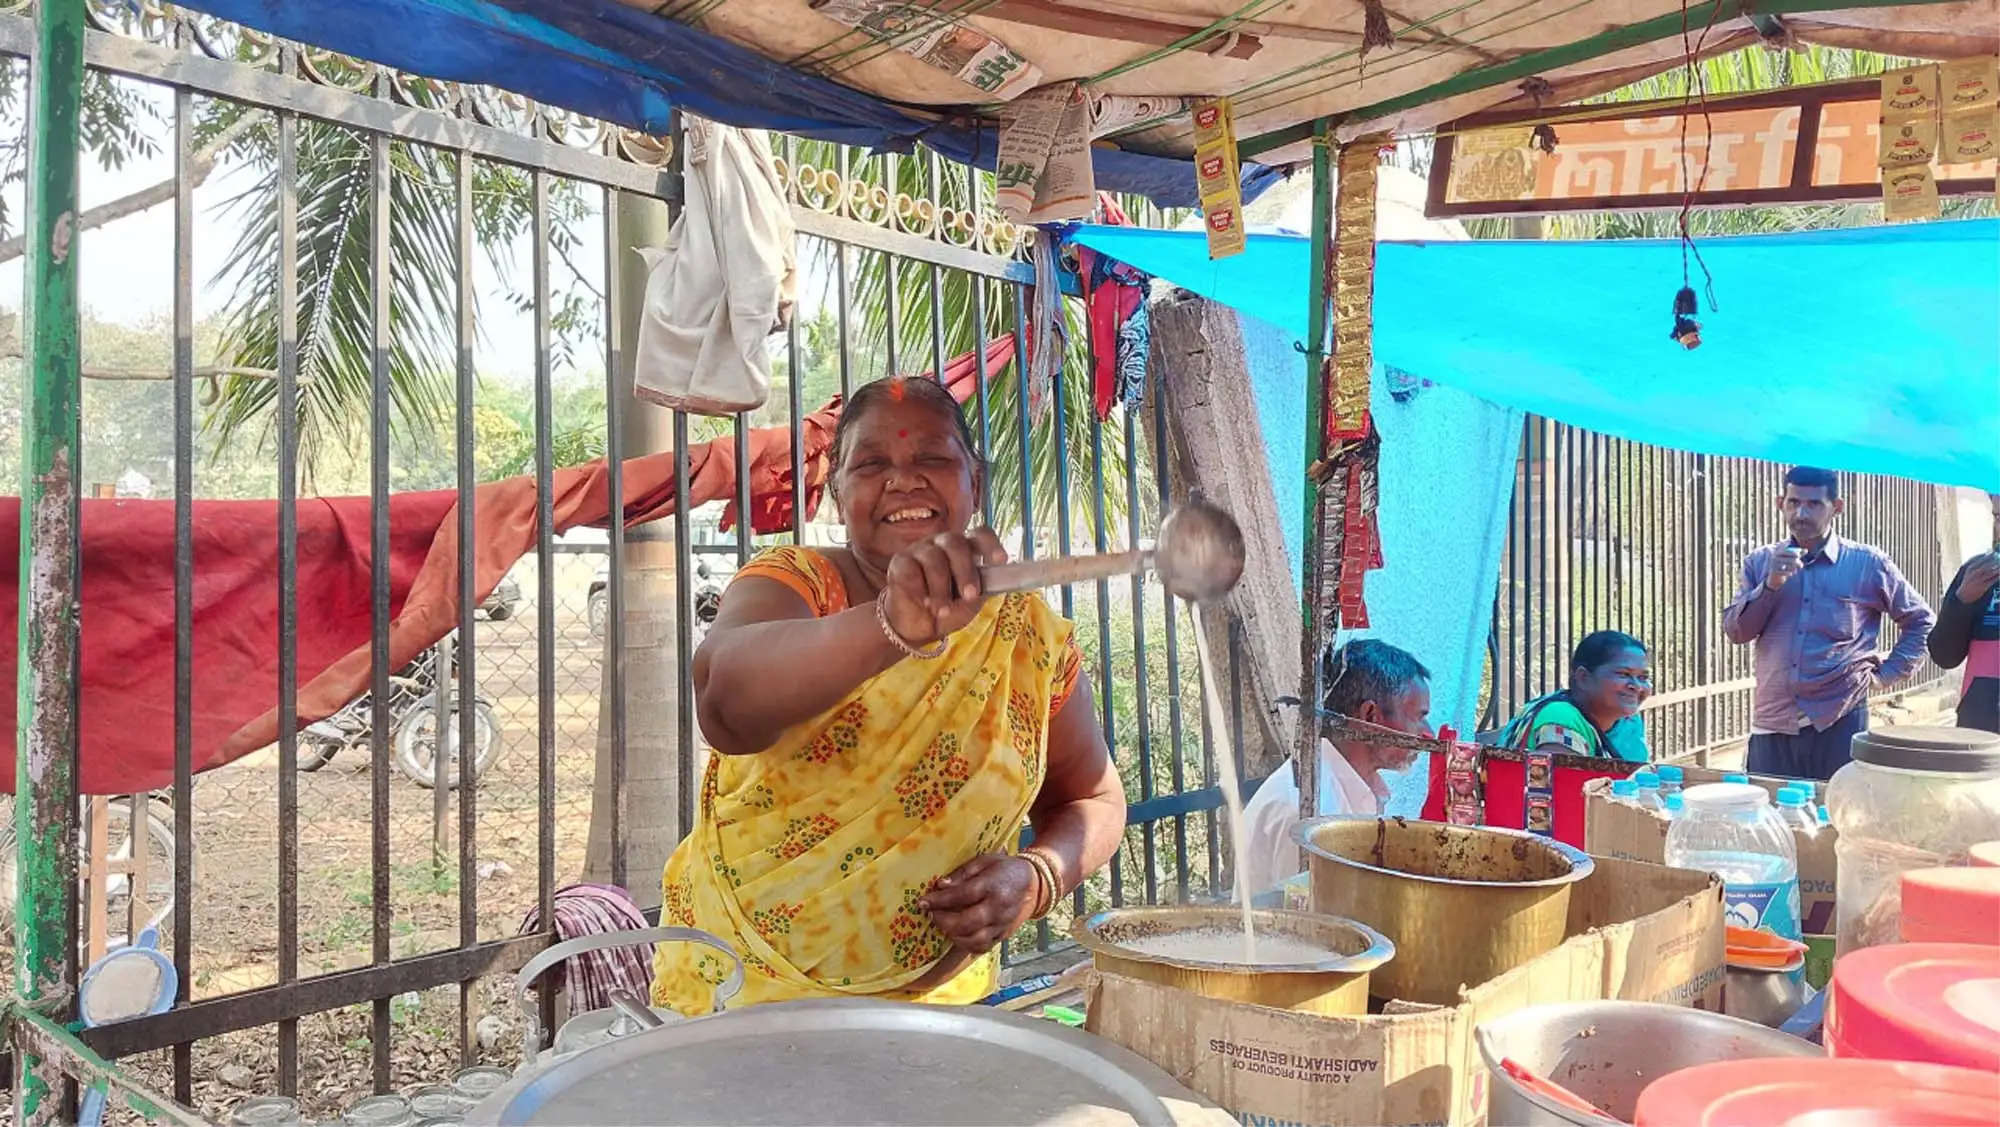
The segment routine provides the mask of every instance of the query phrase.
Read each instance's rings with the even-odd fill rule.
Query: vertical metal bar
[[[990,466],[992,459],[992,444],[988,393],[990,376],[986,351],[988,343],[986,296],[987,280],[976,274],[968,273],[966,277],[972,296],[975,357],[975,396],[977,403],[977,431],[981,460]],[[994,521],[994,503],[990,486],[981,490],[982,523],[991,528]]]
[[[175,271],[174,298],[174,495],[175,625],[174,736],[175,758],[173,791],[174,843],[173,955],[177,978],[175,1005],[184,1005],[189,1000],[192,971],[193,835],[192,815],[193,633],[193,567],[192,509],[194,492],[193,367],[194,344],[193,255],[194,210],[191,168],[194,157],[192,92],[184,87],[175,90],[174,106],[176,174],[174,208]],[[192,1045],[183,1042],[173,1047],[174,1099],[184,1105],[192,1103]],[[135,830],[144,823],[135,819]]]
[[[886,324],[887,375],[901,374],[900,345],[902,328],[899,259],[895,254],[883,250],[882,254],[884,285],[884,312]],[[897,195],[899,194],[899,161],[894,153],[883,153],[881,159],[881,164],[892,224]]]
[[[848,245],[835,241],[836,291],[839,374],[842,397],[852,395],[853,377],[851,323],[851,293]],[[844,176],[846,157],[843,147],[841,158]]]
[[[788,411],[791,464],[796,470],[792,475],[792,531],[794,544],[803,544],[806,518],[806,475],[798,470],[805,465],[802,421],[804,413],[803,390],[804,376],[798,316],[795,311],[787,326],[787,349],[789,374]]]
[[[536,570],[537,774],[537,839],[536,898],[537,919],[542,930],[553,931],[556,872],[556,689],[555,558],[553,542],[553,415],[549,257],[549,186],[547,174],[538,168],[532,175],[532,252],[534,379],[534,451],[537,498]],[[543,1028],[548,1028],[553,1016],[554,991],[545,991],[542,1006]]]
[[[1143,573],[1133,572],[1131,583],[1136,734],[1141,801],[1151,799],[1156,789],[1150,713],[1153,699],[1150,689],[1146,623],[1148,608]],[[1126,462],[1127,547],[1136,547],[1140,539],[1140,443],[1134,408],[1121,409]],[[1158,820],[1148,820],[1140,826],[1144,862],[1143,871],[1146,904],[1158,903],[1158,866],[1155,851]]]
[[[747,564],[754,548],[754,523],[751,519],[751,450],[749,438],[750,416],[748,412],[738,412],[733,421],[733,440],[737,471],[735,478],[735,497],[737,514],[736,560],[739,567]],[[681,660],[684,665],[691,660],[691,649],[682,649]],[[694,578],[691,573],[684,576],[686,584],[692,585]]]
[[[1115,689],[1111,668],[1113,656],[1109,616],[1110,583],[1108,579],[1099,579],[1096,585],[1096,612],[1099,653],[1098,665],[1103,729],[1107,746],[1115,760],[1117,751]],[[1092,450],[1093,539],[1095,551],[1101,555],[1108,550],[1107,523],[1107,499],[1105,490],[1103,424],[1089,404],[1083,409],[1091,411],[1090,429]],[[1110,870],[1111,895],[1114,907],[1123,905],[1123,878],[1118,856],[1114,855]],[[1143,604],[1135,603],[1134,614],[1142,612]]]
[[[609,815],[612,883],[626,888],[626,789],[622,783],[627,776],[625,604],[625,542],[623,474],[623,420],[627,384],[624,377],[626,346],[622,328],[625,318],[618,299],[620,271],[628,267],[617,251],[623,244],[618,222],[618,191],[606,188],[603,202],[605,227],[607,343],[606,384],[606,475],[612,515],[608,525],[606,659],[610,664],[609,681],[616,707],[609,710],[612,723],[611,767],[617,783]]]
[[[43,0],[37,18],[37,53],[30,69],[31,102],[25,302],[28,361],[21,394],[22,433],[17,678],[17,729],[14,815],[17,849],[15,989],[25,1005],[58,1005],[76,982],[77,807],[81,437],[80,328],[74,224],[78,195],[85,5],[81,0]],[[63,1114],[53,1083],[58,1071],[25,1054],[17,1064],[15,1123],[53,1123]]]
[[[685,838],[693,830],[694,800],[693,758],[695,745],[694,704],[690,659],[693,651],[692,566],[689,505],[682,503],[688,497],[690,472],[688,419],[685,411],[675,411],[673,418],[675,505],[674,516],[678,650],[678,745],[676,755],[678,810],[677,838]]]
[[[478,643],[474,613],[479,598],[474,546],[476,540],[475,393],[476,292],[473,275],[475,248],[473,203],[474,158],[461,150],[456,161],[457,269],[457,436],[459,624],[457,654],[457,757],[459,927],[461,947],[470,948],[478,944],[477,879],[477,805],[478,733],[476,701]],[[473,1016],[474,980],[460,983],[459,1040],[461,1066],[474,1064]],[[440,738],[437,754],[442,758],[449,744]]]
[[[1056,498],[1056,535],[1057,555],[1066,557],[1072,554],[1071,470],[1069,456],[1066,383],[1065,374],[1059,366],[1051,386],[1052,422],[1051,439],[1054,447]],[[1073,620],[1075,616],[1074,584],[1064,583],[1061,588],[1060,601],[1063,616]]]
[[[1032,415],[1028,382],[1027,339],[1027,321],[1024,286],[1009,283],[1008,288],[1012,299],[1015,342],[1014,356],[1020,499],[1021,503],[1022,559],[1034,559],[1036,536],[1033,499]]]
[[[391,597],[389,496],[390,486],[393,268],[391,258],[393,212],[391,143],[385,134],[371,137],[370,267],[371,271],[371,401],[369,417],[371,566],[370,773],[372,921],[372,961],[383,966],[391,960],[390,933],[393,916],[389,830],[390,808],[390,680],[389,640]],[[372,1079],[375,1092],[388,1093],[393,1081],[391,1063],[394,1033],[390,998],[377,999],[372,1008]]]
[[[1178,627],[1173,596],[1163,589],[1163,638],[1165,649],[1169,736],[1171,744],[1170,781],[1175,794],[1186,794],[1184,725]],[[1156,378],[1152,383],[1152,415],[1155,482],[1157,511],[1167,512],[1170,495],[1170,457],[1166,421],[1169,389],[1165,380]],[[1176,814],[1174,821],[1176,900],[1182,904],[1188,900],[1190,871],[1187,849],[1187,819],[1185,814]]]
[[[280,113],[278,120],[278,381],[277,407],[279,548],[278,691],[279,752],[278,773],[278,981],[281,986],[295,981],[298,974],[297,574],[298,339],[297,332],[298,280],[298,120],[293,114]],[[278,1087],[284,1095],[296,1095],[298,1077],[298,1026],[295,1018],[278,1024]]]
[[[931,307],[931,346],[933,361],[933,372],[942,380],[945,367],[944,298],[941,269],[935,261],[927,265]],[[927,151],[925,155],[928,167],[929,199],[938,210],[940,229],[943,221],[944,200],[941,188],[940,161],[936,152]]]

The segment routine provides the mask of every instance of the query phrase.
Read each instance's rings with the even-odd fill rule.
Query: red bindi
[[[897,435],[898,439],[907,438],[908,432],[905,430],[898,430]]]

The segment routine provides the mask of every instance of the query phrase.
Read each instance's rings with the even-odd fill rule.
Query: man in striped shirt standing
[[[1935,616],[1920,595],[1881,549],[1838,537],[1832,526],[1844,510],[1835,473],[1820,469],[1796,466],[1787,473],[1779,505],[1791,534],[1786,540],[1754,550],[1744,562],[1740,590],[1724,612],[1724,633],[1734,643],[1755,645],[1755,685],[1748,768],[1754,774],[1825,780],[1848,761],[1851,738],[1866,727],[1869,694],[1907,678],[1921,661]],[[1877,651],[1883,617],[1894,620],[1900,631],[1895,650],[1885,658]]]

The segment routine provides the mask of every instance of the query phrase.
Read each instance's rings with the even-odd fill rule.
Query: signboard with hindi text
[[[1592,105],[1474,116],[1439,129],[1426,212],[1431,217],[1538,214],[1564,211],[1678,208],[1692,180],[1695,206],[1785,204],[1875,200],[1883,198],[1881,82],[1873,78],[1708,100]],[[1940,163],[1935,168],[1937,193],[1945,196],[1995,193],[1996,160],[1990,158],[1974,163]],[[1533,125],[1548,121],[1557,136],[1553,154],[1536,148]]]

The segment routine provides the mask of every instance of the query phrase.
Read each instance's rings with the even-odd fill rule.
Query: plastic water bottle
[[[1639,770],[1629,777],[1637,789],[1637,805],[1642,809],[1655,812],[1664,811],[1664,803],[1657,774],[1650,770]]]
[[[1614,780],[1611,785],[1610,796],[1612,802],[1622,805],[1639,807],[1637,783],[1628,778]]]
[[[1685,802],[1683,793],[1673,793],[1665,796],[1663,800],[1665,815],[1671,820],[1678,818],[1684,813]]]
[[[1736,773],[1726,773],[1721,781],[1731,783],[1748,784],[1750,780],[1748,774],[1738,772]]]
[[[1776,800],[1779,815],[1788,827],[1809,837],[1816,836],[1819,826],[1817,815],[1813,808],[1811,792],[1794,787],[1785,787],[1780,790]]]
[[[1660,792],[1663,800],[1666,796],[1679,793],[1683,790],[1684,774],[1682,767],[1671,765],[1661,765],[1654,769],[1659,781]]]
[[[1763,789],[1751,784],[1714,783],[1692,787],[1683,793],[1684,813],[1669,826],[1665,855],[1667,865],[1712,872],[1724,881],[1726,924],[1765,930],[1794,941],[1801,938],[1797,860],[1792,834]]]

